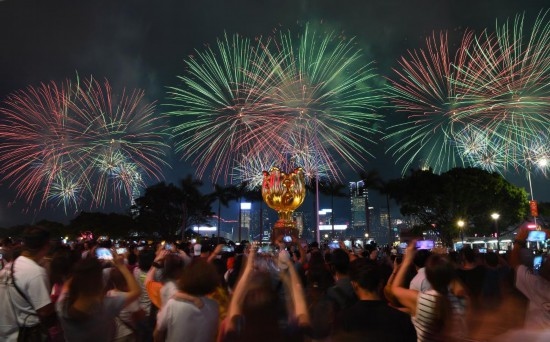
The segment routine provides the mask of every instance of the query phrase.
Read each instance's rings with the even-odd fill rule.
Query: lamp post
[[[528,165],[527,172],[527,176],[529,185],[530,195],[530,203],[536,207],[536,203],[534,199],[532,184],[531,179],[531,168],[535,165],[544,172],[548,166],[549,162],[547,151],[543,151],[542,153],[537,153],[533,156],[527,158]],[[533,214],[534,224],[537,225],[537,218],[536,214]]]
[[[497,242],[497,253],[499,253],[500,247],[499,240],[500,236],[499,231],[498,220],[500,216],[497,212],[491,214],[492,219],[495,221],[496,234]]]
[[[457,223],[458,227],[459,227],[460,231],[462,246],[463,248],[464,246],[464,228],[465,222],[463,220],[459,220]]]

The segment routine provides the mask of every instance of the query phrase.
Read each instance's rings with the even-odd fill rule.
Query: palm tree
[[[183,239],[183,235],[187,228],[188,221],[192,215],[190,210],[192,205],[196,209],[195,205],[197,205],[204,200],[202,195],[199,189],[199,187],[203,185],[202,181],[198,179],[193,179],[192,175],[188,174],[186,178],[182,179],[180,183],[183,196],[182,206],[183,212],[183,217],[181,230]],[[197,222],[197,217],[193,219]],[[194,210],[198,212],[199,210]]]
[[[331,197],[331,205],[332,213],[331,211],[332,233],[333,238],[334,236],[334,197],[347,197],[348,193],[342,191],[347,188],[347,186],[335,180],[326,180],[319,183],[319,191],[322,193]]]
[[[390,198],[391,190],[390,183],[382,181],[381,181],[377,189],[380,194],[385,195],[387,208],[388,222],[388,243],[390,246],[393,242],[393,234],[391,225],[390,204]]]
[[[221,216],[221,205],[223,205],[227,208],[230,201],[236,198],[236,188],[234,185],[222,186],[214,183],[214,192],[208,195],[213,199],[218,201],[218,210],[217,214],[218,218],[217,237],[220,238]]]

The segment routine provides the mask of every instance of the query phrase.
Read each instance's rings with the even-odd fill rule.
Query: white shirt
[[[40,323],[36,310],[42,308],[51,303],[50,295],[49,280],[45,269],[31,259],[24,256],[20,256],[15,260],[14,271],[13,275],[17,286],[25,295],[29,301],[23,298],[13,286],[6,287],[6,293],[11,301],[13,308],[9,307],[1,307],[2,314],[2,323],[0,323],[0,340],[5,341],[17,341],[18,325],[9,327],[3,325],[6,319],[3,315],[10,313],[17,315],[17,321],[20,326],[25,326],[30,327]],[[11,263],[0,272],[0,281],[3,283],[11,283]]]
[[[217,333],[219,316],[218,305],[216,301],[206,297],[199,297],[204,304],[203,308],[199,308],[192,303],[177,298],[173,298],[168,301],[159,312],[157,322],[157,326],[160,331],[166,331],[166,341],[180,341],[193,342],[214,341]]]
[[[421,292],[425,292],[432,289],[431,285],[427,279],[425,273],[425,267],[418,269],[417,273],[411,281],[409,285],[409,289],[415,290]]]

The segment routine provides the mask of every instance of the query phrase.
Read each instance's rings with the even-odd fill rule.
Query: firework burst
[[[462,121],[467,121],[492,133],[502,141],[501,147],[507,155],[506,159],[512,164],[517,164],[522,158],[531,143],[538,140],[539,132],[547,132],[550,124],[550,52],[548,48],[550,41],[550,23],[547,12],[541,12],[537,18],[533,27],[529,30],[524,23],[525,15],[517,15],[513,21],[507,21],[497,27],[495,33],[484,32],[476,38],[471,51],[472,63],[461,68],[462,77],[459,85],[463,90],[463,101],[469,105],[460,108],[458,115]]]
[[[92,79],[74,83],[67,81],[59,85],[53,82],[15,92],[9,96],[0,108],[2,119],[0,123],[0,159],[2,180],[9,181],[17,190],[17,196],[29,203],[37,199],[42,206],[49,201],[65,208],[78,206],[87,199],[91,207],[104,205],[107,197],[116,200],[135,191],[129,189],[142,184],[141,175],[158,178],[165,163],[162,158],[166,145],[164,139],[162,118],[154,115],[154,107],[144,101],[144,92],[135,91],[128,95],[124,92],[117,98],[106,81],[103,86]]]
[[[404,122],[391,126],[386,138],[394,141],[388,150],[397,157],[397,161],[404,161],[404,171],[417,161],[422,160],[433,168],[436,172],[460,165],[463,163],[454,146],[452,136],[454,131],[460,131],[464,126],[457,115],[457,111],[465,105],[462,100],[462,90],[458,87],[463,76],[459,71],[461,66],[471,63],[467,52],[474,38],[472,31],[466,31],[462,37],[461,41],[453,56],[449,50],[449,42],[447,33],[434,34],[426,40],[426,49],[409,51],[408,56],[402,57],[399,62],[400,68],[394,70],[397,77],[389,79],[390,84],[387,95],[397,112],[404,112],[408,115]]]
[[[189,71],[186,76],[180,77],[186,87],[182,89],[172,88],[173,105],[178,108],[169,114],[181,117],[185,122],[177,126],[174,131],[178,141],[178,151],[184,151],[184,158],[192,158],[200,176],[211,166],[214,179],[235,169],[240,170],[259,153],[276,158],[275,162],[280,163],[292,149],[299,150],[297,146],[288,148],[293,135],[306,136],[316,140],[316,158],[326,161],[324,168],[334,176],[339,175],[339,169],[330,160],[340,157],[350,164],[359,165],[369,153],[365,146],[371,136],[377,132],[381,118],[375,111],[382,98],[369,84],[376,77],[370,64],[357,67],[361,55],[352,42],[339,41],[333,34],[323,35],[314,33],[307,28],[295,46],[290,34],[282,34],[277,38],[259,39],[255,46],[237,36],[218,41],[216,48],[197,53],[198,57],[187,60]]]

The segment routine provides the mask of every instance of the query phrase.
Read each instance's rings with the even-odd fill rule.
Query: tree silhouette
[[[448,245],[452,245],[452,239],[458,236],[459,232],[456,224],[459,218],[467,221],[472,233],[477,233],[479,236],[493,234],[493,223],[490,216],[492,212],[500,213],[499,223],[504,227],[517,223],[524,219],[528,212],[528,205],[527,194],[524,189],[515,186],[506,181],[501,175],[474,168],[454,168],[440,175],[433,174],[431,170],[414,170],[406,177],[388,182],[388,191],[393,199],[401,206],[400,210],[403,215],[413,217],[421,223],[414,228],[418,233],[430,229],[438,232],[442,240]]]
[[[221,205],[228,207],[231,200],[236,199],[237,193],[236,186],[232,185],[222,186],[218,184],[214,184],[214,192],[208,195],[218,202],[218,221],[217,236],[220,237],[221,215]]]

